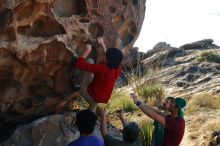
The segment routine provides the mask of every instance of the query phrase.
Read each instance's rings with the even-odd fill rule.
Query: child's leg
[[[94,101],[92,97],[88,95],[83,98],[89,103],[89,108],[87,108],[94,112],[96,112],[96,109],[98,105],[98,103]]]
[[[93,74],[89,72],[85,71],[82,71],[82,79],[80,85],[81,89],[80,87],[80,92],[83,97],[89,104],[89,109],[93,111],[95,111],[97,106],[97,104],[88,93],[87,88],[90,83],[91,82],[93,78]],[[87,62],[91,64],[95,64],[94,63],[93,59],[89,58],[88,60],[87,58]]]
[[[92,73],[85,71],[81,71],[82,77],[80,84],[81,88],[80,92],[83,94],[86,92],[87,92],[87,88],[91,81],[92,81],[93,77],[93,73]],[[95,64],[94,63],[93,59],[89,58],[88,60],[87,58],[87,62],[91,64]]]

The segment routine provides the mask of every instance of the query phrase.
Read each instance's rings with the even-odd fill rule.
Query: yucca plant
[[[142,121],[140,125],[141,125],[141,130],[140,137],[143,144],[143,146],[151,146],[152,139],[153,125],[151,122]]]

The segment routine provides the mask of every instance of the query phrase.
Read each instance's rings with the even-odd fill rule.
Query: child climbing
[[[89,104],[89,109],[93,111],[95,111],[98,104],[99,103],[107,103],[111,95],[116,81],[121,74],[122,70],[120,65],[123,59],[123,55],[122,51],[117,48],[109,48],[106,52],[106,47],[104,41],[102,37],[98,37],[97,40],[98,43],[102,48],[105,53],[106,57],[106,64],[94,64],[94,61],[90,58],[87,59],[92,49],[92,45],[90,44],[86,44],[86,48],[82,55],[77,59],[76,65],[75,67],[83,71],[82,75],[82,79],[80,85],[80,92],[81,94]]]

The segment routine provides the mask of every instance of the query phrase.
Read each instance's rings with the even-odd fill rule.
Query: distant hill
[[[214,44],[212,38],[203,40],[183,45],[179,48],[172,47],[171,45],[164,42],[161,42],[155,45],[153,49],[144,54],[140,53],[142,57],[141,63],[136,66],[137,62],[133,64],[134,70],[140,66],[144,68],[147,73],[148,74],[144,74],[149,78],[154,79],[152,78],[159,79],[167,88],[168,94],[172,94],[180,96],[185,95],[191,95],[198,92],[211,92],[216,94],[220,94],[220,59],[218,61],[218,55],[220,57],[220,47]],[[132,57],[138,56],[136,51],[136,55],[129,55]],[[131,58],[131,60],[138,60],[138,58]],[[210,59],[205,60],[207,56]]]

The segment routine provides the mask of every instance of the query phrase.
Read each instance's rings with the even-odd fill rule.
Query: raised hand
[[[102,107],[98,106],[96,110],[96,111],[98,115],[98,116],[102,117],[106,116],[106,112],[105,111]]]
[[[99,37],[98,36],[97,41],[100,45],[103,45],[104,44],[104,40],[103,37]]]
[[[120,116],[120,118],[124,116],[124,110],[122,109],[120,109],[116,111],[118,115],[119,118]]]
[[[92,45],[90,44],[86,44],[86,48],[81,56],[82,58],[86,59],[89,55],[92,49]]]
[[[98,44],[103,48],[104,52],[106,52],[106,48],[103,37],[98,37],[97,40]]]
[[[92,49],[92,45],[90,44],[86,44],[86,49],[91,52]]]
[[[118,117],[119,117],[124,127],[127,123],[127,122],[124,117],[124,110],[122,109],[120,109],[116,111],[118,113]]]
[[[136,104],[139,99],[138,100],[138,96],[134,93],[130,93],[130,95],[134,102]]]

